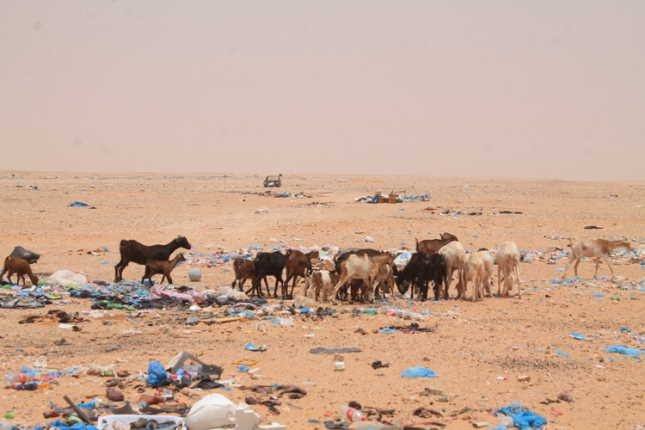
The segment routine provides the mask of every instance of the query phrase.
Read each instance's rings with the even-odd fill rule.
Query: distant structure
[[[265,188],[272,187],[281,187],[282,183],[281,179],[282,175],[283,174],[280,174],[276,176],[266,176],[264,180],[264,186]]]

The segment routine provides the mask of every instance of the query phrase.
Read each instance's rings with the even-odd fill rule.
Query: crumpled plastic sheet
[[[165,287],[161,285],[155,284],[150,290],[151,296],[158,299],[169,298],[187,301],[191,303],[202,303],[206,300],[206,296],[204,293],[191,289],[183,293],[176,290]]]
[[[518,428],[522,430],[529,429],[540,429],[547,424],[547,420],[543,417],[517,403],[514,403],[509,406],[501,408],[497,412],[508,416],[512,418],[514,427]]]
[[[613,345],[605,349],[611,353],[617,353],[631,356],[635,358],[640,358],[640,354],[645,354],[645,350],[641,350],[633,348],[629,348],[621,345]]]

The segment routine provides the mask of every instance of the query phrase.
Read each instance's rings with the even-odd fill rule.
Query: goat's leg
[[[498,287],[497,294],[498,298],[501,294],[501,276],[502,270],[500,265],[498,265],[498,276],[497,283]]]
[[[254,294],[258,297],[262,297],[261,288],[261,281],[262,277],[258,275],[255,276],[257,277],[253,280],[251,289],[247,293],[247,295],[250,291],[254,291]]]
[[[595,269],[593,277],[593,279],[596,279],[600,264],[600,258],[597,258],[594,260],[595,264]]]
[[[170,272],[166,274],[164,274],[164,278],[165,277],[169,284],[173,285],[173,282]]]
[[[341,276],[339,280],[334,287],[332,291],[333,292],[332,297],[332,301],[334,302],[338,299],[338,295],[339,291],[348,280],[348,278],[346,275],[342,276]]]
[[[609,258],[607,257],[603,257],[603,258],[605,262],[609,268],[612,276],[612,280],[615,276],[615,274],[611,265],[609,262]]]
[[[129,261],[126,260],[120,267],[119,270],[119,281],[123,280],[123,273],[124,269],[128,266],[129,262]]]
[[[298,280],[298,276],[299,277],[301,276],[297,274],[294,276],[292,288],[291,290],[291,294],[290,297],[293,298],[294,296],[296,285]],[[305,277],[303,276],[302,276],[303,278]]]
[[[574,271],[575,277],[578,277],[578,265],[580,264],[581,260],[579,257],[578,259],[576,259],[574,266]],[[563,278],[564,280],[564,277]]]
[[[444,281],[444,292],[443,296],[444,300],[448,300],[449,298],[449,287],[450,279],[452,275],[451,269],[448,269],[445,276]]]
[[[518,298],[521,298],[521,283],[519,267],[519,263],[516,263],[514,268],[515,270],[516,279],[518,292]]]
[[[0,274],[0,283],[3,284],[6,282],[3,280],[4,275],[7,271],[6,267],[5,269],[4,267],[2,271]]]
[[[457,282],[456,286],[457,292],[457,300],[464,298],[464,290],[466,290],[468,286],[463,284],[459,268],[458,270],[457,268]]]
[[[120,260],[115,266],[115,282],[119,282],[123,279],[122,278],[123,271],[128,264],[129,262],[122,256]]]

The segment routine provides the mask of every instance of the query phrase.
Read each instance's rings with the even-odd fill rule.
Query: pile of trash
[[[375,193],[376,194],[359,197],[355,199],[356,202],[365,203],[395,203],[418,202],[428,202],[431,198],[431,193],[411,194],[392,192],[386,195],[379,192]]]
[[[9,388],[17,390],[33,391],[39,389],[44,389],[48,387],[49,383],[64,376],[77,374],[81,369],[77,367],[65,370],[60,370],[32,369],[23,365],[17,372],[10,372],[5,375],[5,388]]]
[[[75,403],[67,396],[63,397],[68,406],[60,407],[50,401],[48,409],[42,414],[46,419],[57,418],[54,422],[35,428],[54,427],[63,430],[143,430],[147,429],[172,430],[207,430],[215,428],[226,428],[242,430],[286,430],[285,426],[275,423],[260,426],[261,416],[250,408],[250,404],[266,405],[272,413],[279,413],[277,407],[281,405],[280,397],[285,396],[292,400],[304,397],[307,392],[295,386],[277,385],[244,387],[229,381],[220,381],[223,371],[220,366],[205,363],[190,353],[180,352],[165,367],[158,361],[149,362],[147,374],[131,375],[127,372],[93,366],[89,368],[76,368],[65,371],[34,370],[23,366],[18,374],[11,372],[5,376],[5,387],[19,390],[34,390],[47,387],[48,383],[65,375],[78,374],[82,369],[87,374],[106,378],[106,396],[92,398],[83,403]],[[222,388],[230,391],[231,387],[253,391],[257,396],[246,396],[246,403],[235,404],[222,394],[207,395],[190,406],[174,398],[176,394],[186,388],[209,390]],[[137,398],[128,399],[121,390],[127,386],[139,387]],[[8,429],[26,428],[11,424]],[[146,389],[152,390],[152,394],[145,394]],[[46,360],[39,365],[46,368]],[[180,416],[165,415],[175,414]]]

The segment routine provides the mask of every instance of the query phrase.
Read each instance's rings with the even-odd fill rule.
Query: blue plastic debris
[[[78,201],[76,201],[71,203],[67,206],[72,207],[86,207],[90,206],[86,203]]]
[[[250,369],[250,367],[244,365],[240,365],[237,369],[243,372],[248,372]]]
[[[381,328],[379,331],[380,334],[389,334],[396,333],[397,330],[393,328],[385,327],[387,328]]]
[[[645,350],[641,350],[627,347],[620,345],[613,345],[605,349],[611,353],[617,353],[631,356],[635,358],[639,358],[641,354],[645,354]]]
[[[155,387],[159,386],[166,382],[168,378],[165,369],[162,364],[158,361],[154,361],[149,363],[148,370],[147,382],[150,386]]]
[[[588,340],[588,339],[585,335],[578,333],[573,333],[569,335],[570,337],[575,339],[578,340]]]
[[[633,331],[631,329],[627,327],[622,327],[622,326],[619,328],[621,332],[625,332],[630,333]]]
[[[406,378],[427,378],[438,377],[438,375],[433,371],[425,367],[421,366],[412,367],[407,369],[401,372],[401,377]]]
[[[562,351],[556,349],[556,350],[552,351],[557,355],[567,357],[571,355],[570,353]]]
[[[597,293],[596,294],[592,294],[592,297],[606,297],[606,295],[605,294]]]
[[[540,429],[547,424],[547,420],[543,417],[517,403],[514,403],[509,406],[499,409],[497,412],[513,418],[513,426],[522,430],[527,429]]]
[[[55,428],[59,430],[97,430],[96,426],[79,423],[73,424],[75,425],[70,426],[63,422],[58,420],[51,423],[49,425],[50,428]]]
[[[264,346],[260,346],[258,347],[250,343],[245,345],[245,349],[249,351],[266,351],[268,347]]]

